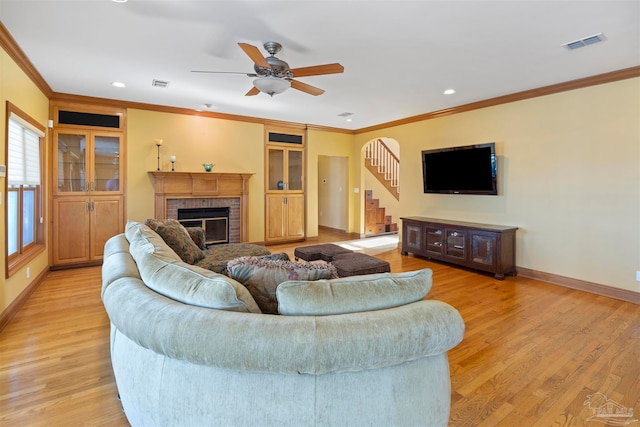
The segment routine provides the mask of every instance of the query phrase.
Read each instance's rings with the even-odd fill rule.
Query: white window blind
[[[30,185],[28,186],[40,185],[40,138],[44,137],[44,133],[34,127],[27,122],[15,115],[11,114],[9,121],[7,182],[9,186]]]

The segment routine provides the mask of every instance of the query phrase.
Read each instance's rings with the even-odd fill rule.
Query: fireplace
[[[205,233],[205,243],[208,245],[225,243],[229,243],[229,207],[205,207],[203,208],[183,208],[177,210],[177,218],[180,223],[186,227],[201,227]]]
[[[248,181],[253,174],[221,173],[169,172],[156,171],[148,173],[154,178],[154,218],[178,219],[178,210],[196,208],[229,208],[227,234],[229,243],[237,243],[246,242],[248,238],[249,215],[248,210],[249,189]],[[206,218],[206,215],[198,215],[197,219]]]

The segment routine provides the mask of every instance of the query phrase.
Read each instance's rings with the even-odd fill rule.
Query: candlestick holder
[[[161,143],[156,142],[157,150],[157,171],[160,171],[160,149]]]
[[[171,171],[173,172],[175,171],[174,166],[176,161],[176,157],[175,156],[171,156],[170,160],[171,162]]]

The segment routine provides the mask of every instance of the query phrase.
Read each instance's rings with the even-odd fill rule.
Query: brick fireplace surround
[[[229,242],[234,243],[245,243],[248,238],[248,180],[254,174],[221,173],[172,172],[153,171],[148,173],[153,177],[154,189],[154,217],[160,219],[177,219],[177,208],[204,207],[230,207],[229,221],[230,229]]]

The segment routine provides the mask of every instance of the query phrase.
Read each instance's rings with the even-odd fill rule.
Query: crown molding
[[[640,77],[640,66],[636,66],[628,68],[570,81],[529,90],[506,95],[450,108],[410,117],[376,125],[364,128],[357,129],[354,133],[359,134],[388,128],[417,122],[465,112],[509,103],[563,92],[632,78]]]
[[[3,24],[0,21],[0,45],[5,51],[16,63],[22,70],[43,93],[50,99],[53,92],[51,88],[39,73],[22,50]]]

